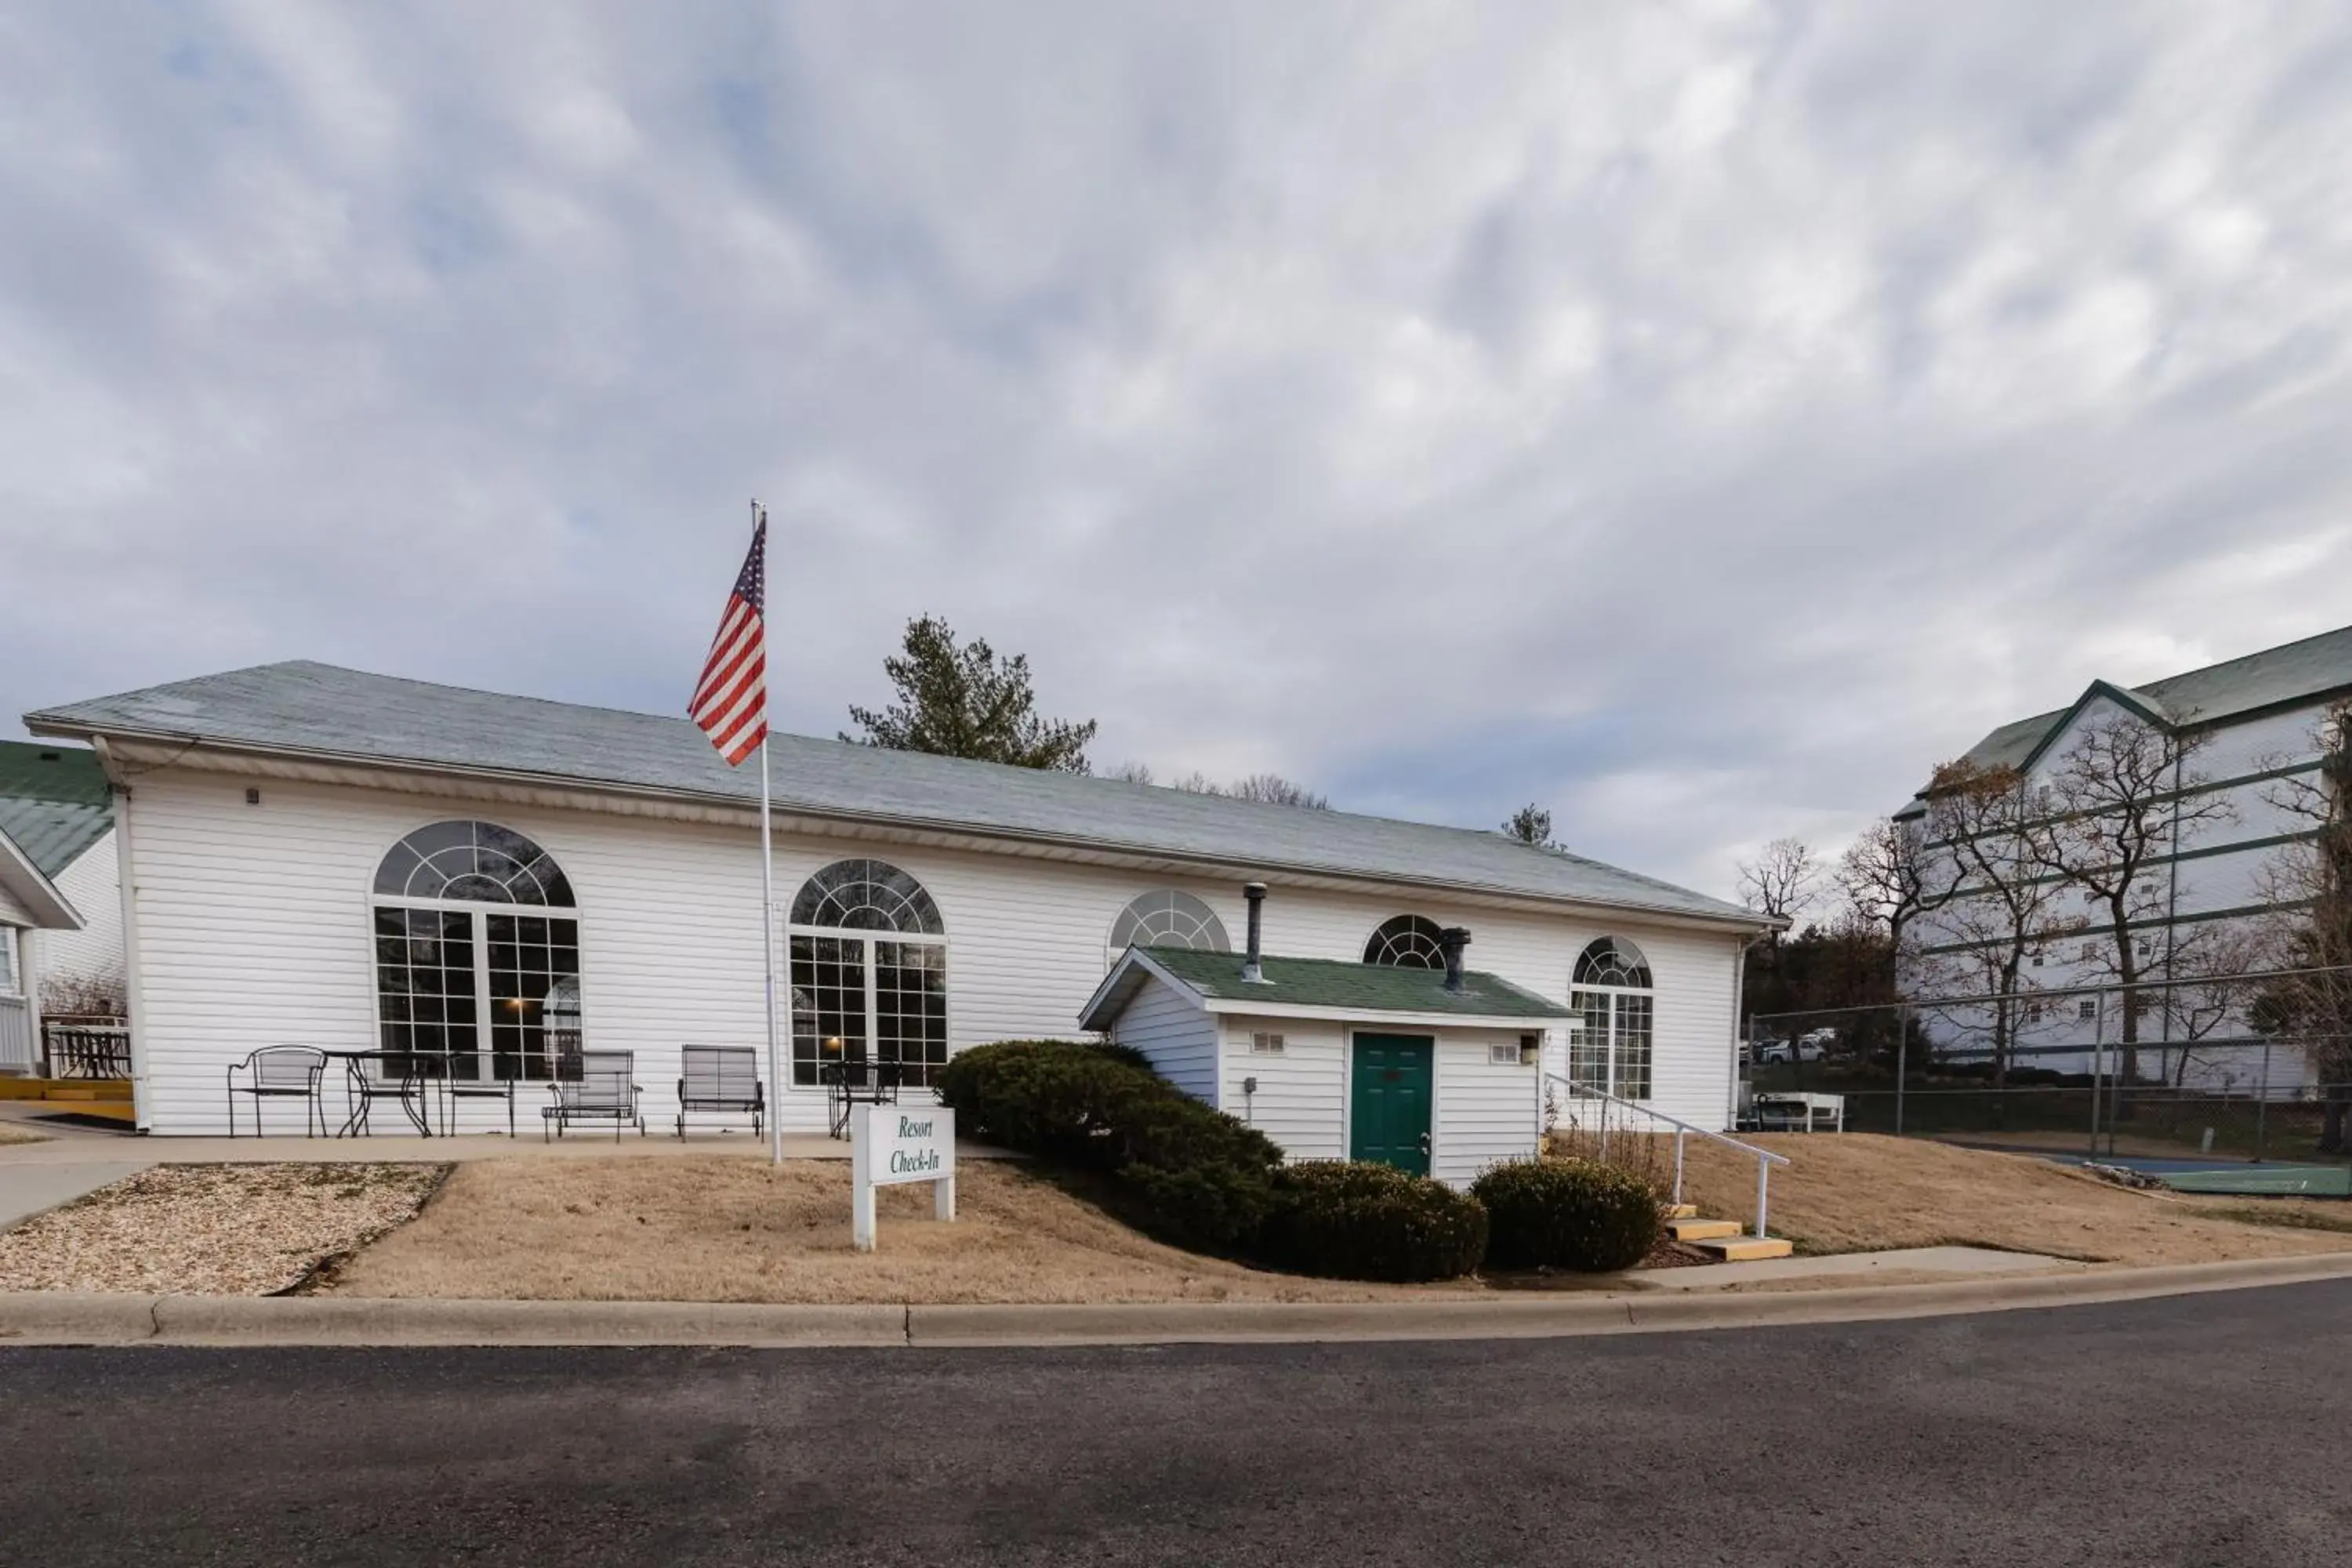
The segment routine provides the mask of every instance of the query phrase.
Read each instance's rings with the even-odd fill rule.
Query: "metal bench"
[[[640,1089],[634,1081],[634,1051],[585,1051],[559,1059],[559,1079],[550,1086],[554,1102],[542,1109],[544,1142],[551,1129],[559,1137],[573,1123],[612,1122],[617,1142],[624,1129],[634,1125],[643,1137],[646,1130],[639,1108]]]
[[[1771,1091],[1753,1095],[1750,1116],[1757,1131],[1843,1131],[1844,1100],[1843,1095],[1794,1091]]]
[[[306,1137],[326,1133],[320,1084],[328,1056],[322,1049],[294,1045],[257,1047],[243,1060],[226,1068],[231,1137],[236,1137],[235,1104],[239,1094],[253,1098],[255,1136],[263,1136],[259,1105],[268,1098],[298,1098],[306,1101]],[[246,1075],[246,1082],[238,1082],[240,1073]]]
[[[763,1131],[765,1112],[764,1088],[759,1075],[757,1052],[751,1048],[687,1044],[681,1047],[681,1076],[678,1081],[678,1110],[676,1124],[677,1137],[685,1139],[688,1114],[749,1115],[755,1136]]]

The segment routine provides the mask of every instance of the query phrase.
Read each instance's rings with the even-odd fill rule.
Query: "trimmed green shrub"
[[[1608,1272],[1633,1267],[1648,1253],[1662,1233],[1659,1202],[1648,1184],[1631,1173],[1585,1160],[1528,1159],[1493,1165],[1474,1183],[1471,1193],[1485,1205],[1491,1225],[1485,1262],[1494,1269],[1558,1268],[1580,1272]]]
[[[1476,1269],[1487,1248],[1487,1215],[1478,1201],[1427,1177],[1413,1176],[1382,1164],[1355,1162],[1315,1162],[1283,1167],[1274,1174],[1274,1205],[1259,1233],[1255,1252],[1269,1266],[1318,1276],[1401,1282],[1453,1279]]]
[[[1265,1135],[1201,1102],[1156,1074],[1132,1049],[1047,1040],[999,1042],[959,1053],[941,1069],[934,1083],[943,1101],[959,1114],[959,1131],[991,1143],[1112,1178],[1107,1202],[1138,1228],[1176,1245],[1222,1253],[1238,1250],[1258,1231],[1272,1202],[1271,1173],[1282,1156]]]

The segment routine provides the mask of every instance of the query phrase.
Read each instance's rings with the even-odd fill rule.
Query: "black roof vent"
[[[1465,991],[1465,951],[1472,939],[1468,928],[1456,926],[1443,929],[1438,936],[1444,966],[1444,990],[1458,994]]]

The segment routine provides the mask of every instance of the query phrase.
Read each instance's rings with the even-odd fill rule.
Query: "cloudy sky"
[[[288,657],[655,711],[681,708],[746,542],[750,496],[772,507],[778,723],[824,734],[885,694],[878,662],[920,611],[1030,655],[1049,710],[1101,720],[1097,763],[1295,774],[1349,807],[1481,826],[1534,798],[1575,848],[1722,892],[1738,856],[1789,830],[1833,845],[1994,723],[2066,700],[2094,676],[2137,682],[2352,620],[2352,14],[2340,5],[351,5],[33,0],[0,20],[0,712]]]

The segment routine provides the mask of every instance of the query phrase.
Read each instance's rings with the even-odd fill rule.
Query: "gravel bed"
[[[352,1251],[413,1219],[449,1171],[446,1164],[286,1164],[161,1166],[99,1189],[72,1204],[0,1233],[0,1289],[259,1296],[279,1293],[305,1281],[323,1259]]]

